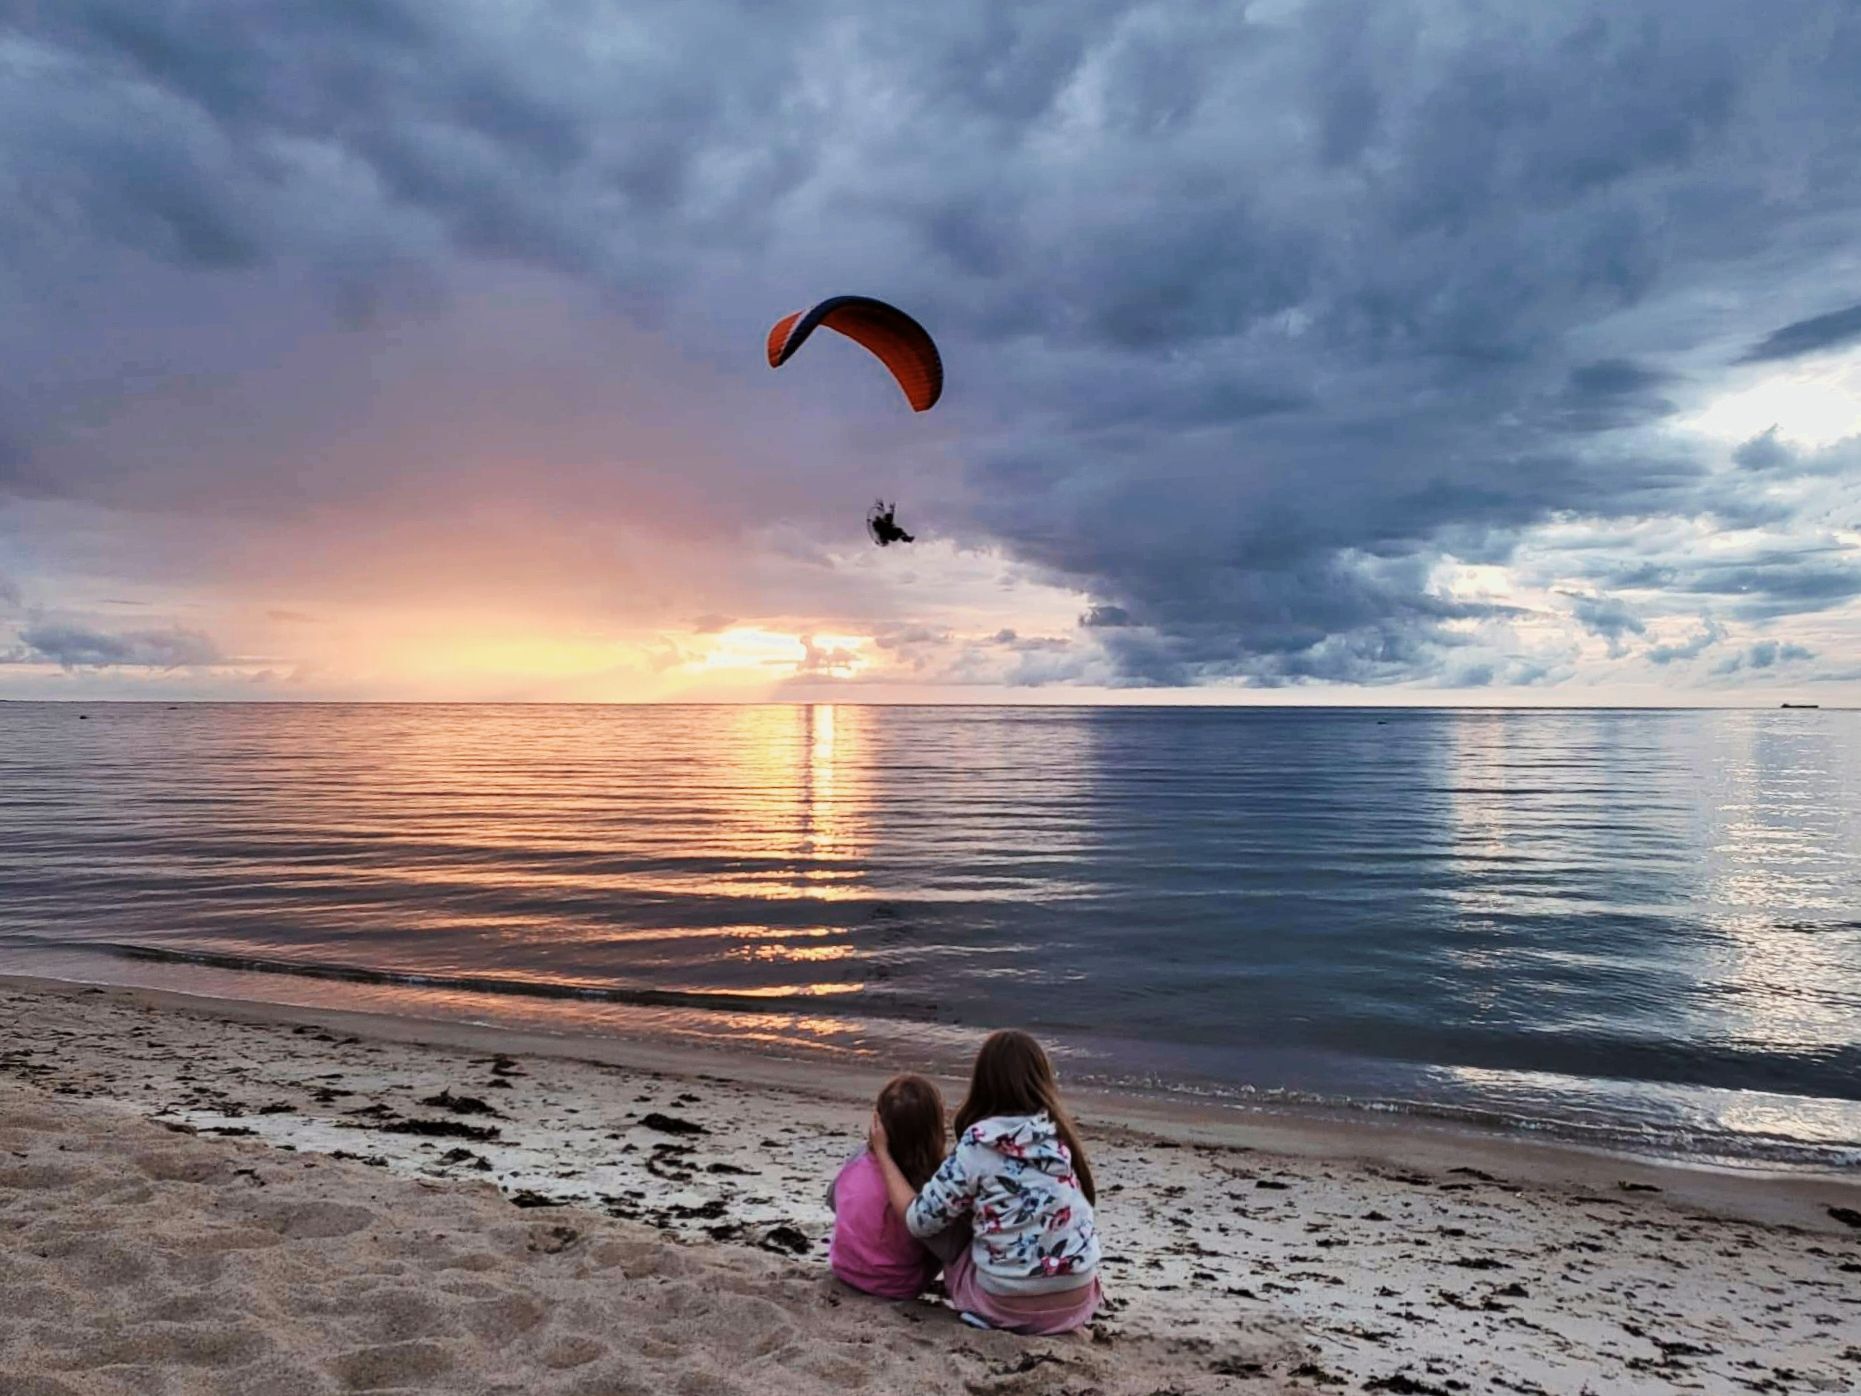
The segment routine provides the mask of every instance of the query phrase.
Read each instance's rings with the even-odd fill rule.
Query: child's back
[[[1072,1155],[1050,1115],[1045,1111],[1023,1116],[993,1116],[979,1121],[964,1132],[955,1151],[915,1199],[908,1220],[924,1233],[936,1232],[967,1213],[973,1221],[974,1237],[969,1255],[981,1286],[997,1294],[1055,1293],[1086,1284],[1095,1278],[1100,1258],[1093,1209],[1076,1175]]]
[[[911,1233],[889,1204],[884,1176],[870,1152],[861,1152],[846,1163],[832,1185],[835,1220],[829,1253],[829,1265],[836,1276],[859,1290],[886,1298],[909,1299],[919,1294],[936,1275],[941,1263]]]

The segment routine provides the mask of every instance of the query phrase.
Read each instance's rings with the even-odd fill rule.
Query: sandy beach
[[[15,981],[0,984],[0,1393],[450,1391],[953,1391],[1836,1392],[1861,1390],[1861,1190],[1851,1181],[1683,1168],[1454,1135],[1196,1115],[1086,1097],[1078,1102],[1101,1181],[1109,1311],[1088,1338],[1034,1341],[968,1331],[937,1303],[885,1304],[845,1291],[826,1274],[824,1184],[859,1140],[868,1094],[881,1075],[754,1057],[715,1058],[638,1043],[492,1034],[461,1026]]]

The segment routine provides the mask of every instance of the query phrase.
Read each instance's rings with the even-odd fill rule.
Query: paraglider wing
[[[770,367],[781,367],[819,326],[823,325],[856,341],[880,359],[894,376],[914,410],[924,412],[936,404],[942,392],[943,373],[940,355],[930,335],[908,314],[884,302],[861,296],[838,296],[783,318],[770,331],[767,346]]]

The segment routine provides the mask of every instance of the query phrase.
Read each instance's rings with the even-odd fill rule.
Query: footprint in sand
[[[366,1227],[377,1220],[375,1213],[363,1207],[327,1201],[320,1201],[283,1208],[258,1222],[291,1240],[327,1239],[349,1235]]]
[[[327,1364],[327,1369],[340,1385],[350,1391],[368,1391],[402,1387],[443,1375],[453,1364],[452,1356],[436,1342],[410,1341],[360,1349],[339,1356]]]
[[[543,1362],[549,1367],[556,1370],[565,1370],[586,1365],[606,1355],[608,1349],[606,1345],[594,1339],[583,1336],[568,1336],[555,1341],[543,1352]]]
[[[53,1378],[37,1375],[13,1376],[0,1371],[0,1377],[7,1381],[4,1389],[8,1396],[83,1396],[77,1388]]]
[[[172,1150],[151,1150],[134,1154],[131,1161],[134,1167],[147,1177],[156,1181],[171,1182],[204,1183],[214,1179],[222,1172],[223,1164],[219,1158],[189,1149]]]

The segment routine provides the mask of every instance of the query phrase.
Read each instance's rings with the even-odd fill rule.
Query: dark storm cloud
[[[1774,331],[1742,357],[1741,362],[1758,362],[1793,358],[1861,341],[1861,303],[1846,308],[1795,322]]]
[[[1572,370],[1565,388],[1556,401],[1557,420],[1571,432],[1601,432],[1618,430],[1657,420],[1675,411],[1675,404],[1659,391],[1672,380],[1672,375],[1617,358],[1583,365]]]
[[[123,666],[168,669],[215,664],[223,657],[210,637],[198,631],[180,628],[109,633],[81,625],[50,623],[29,624],[19,632],[19,646],[7,656],[15,662],[53,663],[69,669]]]
[[[1754,617],[1768,617],[1822,611],[1861,595],[1861,562],[1851,553],[1831,547],[1763,554],[1740,560],[1697,564],[1680,585],[1685,591],[1734,599],[1738,613]]]
[[[155,263],[189,272],[172,297],[109,299],[111,335],[137,329],[176,383],[211,376],[160,332],[207,319],[193,287],[230,287],[211,315],[263,327],[305,283],[353,321],[385,327],[474,283],[493,262],[545,267],[586,291],[590,312],[651,324],[692,358],[756,371],[756,337],[773,314],[830,289],[877,291],[906,302],[942,339],[951,374],[947,402],[918,436],[854,403],[843,411],[913,465],[942,534],[985,542],[1091,598],[1081,624],[1129,682],[1527,682],[1561,674],[1560,661],[1485,652],[1471,634],[1512,610],[1444,590],[1444,560],[1506,565],[1529,532],[1553,521],[1715,517],[1726,527],[1795,530],[1799,503],[1746,488],[1753,476],[1788,473],[1775,445],[1746,447],[1730,484],[1707,453],[1658,435],[1708,361],[1785,359],[1861,339],[1861,307],[1807,315],[1842,257],[1823,231],[1861,214],[1851,132],[1861,127],[1861,12],[1831,3],[1757,14],[1743,2],[1387,5],[1347,0],[1258,8],[1188,4],[775,4],[734,11],[586,3],[558,9],[387,1],[257,7],[72,0],[0,19],[0,186],[24,192],[0,210],[1,296],[55,336],[81,283]],[[54,381],[25,419],[7,402],[15,463],[0,449],[0,490],[121,503],[121,479],[146,461],[71,442],[81,413],[138,395],[93,328],[77,356],[110,393]],[[1682,553],[1570,564],[1604,589],[1661,588],[1755,618],[1821,610],[1861,593],[1848,560],[1795,554],[1705,567]],[[178,417],[163,435],[165,481],[217,471],[278,504],[321,486],[368,500],[373,480],[328,484],[306,469],[322,439],[296,431],[298,406],[182,409],[216,449],[196,449]],[[1641,630],[1621,602],[1577,600],[1572,619],[1617,646]],[[41,340],[0,332],[1,368],[58,361]],[[755,522],[770,500],[719,491],[708,506],[722,523]],[[288,419],[272,458],[250,410]],[[214,345],[225,376],[241,356]]]

